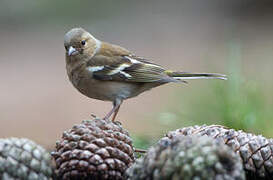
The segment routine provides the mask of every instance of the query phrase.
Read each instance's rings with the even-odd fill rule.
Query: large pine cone
[[[22,139],[16,138],[10,138],[6,139],[0,139],[0,179],[3,180],[19,179],[28,180],[46,180],[51,179],[52,175],[51,162],[51,158],[49,153],[43,148],[32,141],[27,139],[21,138]]]
[[[197,126],[187,127],[170,132],[167,135],[167,137],[172,138],[178,135],[192,136],[193,135],[208,136],[217,139],[221,141],[230,147],[238,154],[239,154],[243,162],[244,168],[246,170],[246,174],[248,179],[262,179],[260,178],[269,179],[273,179],[273,139],[267,139],[261,135],[257,136],[250,133],[246,133],[242,131],[236,131],[232,129],[228,129],[224,127],[215,125],[208,126],[205,125],[201,126]]]
[[[239,156],[234,153],[229,147],[209,137],[200,137],[194,136],[190,137],[182,136],[178,136],[172,139],[166,138],[161,139],[158,144],[150,148],[145,156],[137,160],[126,172],[129,180],[165,180],[171,179],[176,180],[180,179],[189,180],[193,179],[208,180],[227,180],[234,179],[241,180],[245,179],[242,164]]]
[[[53,157],[55,158],[58,178],[63,179],[123,179],[123,175],[125,171],[134,161],[134,149],[132,145],[132,141],[127,131],[117,122],[108,121],[108,120],[95,119],[84,121],[80,125],[76,125],[68,131],[64,132],[61,140],[56,143],[56,152],[52,153]]]

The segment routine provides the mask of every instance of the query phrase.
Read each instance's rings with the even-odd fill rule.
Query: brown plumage
[[[82,28],[75,28],[67,32],[64,38],[64,44],[66,51],[66,67],[69,78],[73,85],[83,94],[91,98],[113,102],[113,109],[104,117],[107,119],[114,113],[112,120],[114,120],[121,104],[123,100],[136,96],[152,88],[171,82],[184,82],[188,79],[227,79],[224,75],[219,74],[199,73],[176,72],[168,70],[143,58],[136,56],[132,53],[124,48],[98,40]]]

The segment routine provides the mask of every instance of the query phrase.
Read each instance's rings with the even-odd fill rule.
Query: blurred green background
[[[272,109],[273,101],[273,72],[273,2],[269,0],[205,0],[189,1],[185,0],[169,1],[160,0],[142,1],[114,0],[73,1],[63,0],[56,1],[12,0],[1,0],[0,5],[0,90],[0,137],[8,137],[13,136],[30,138],[47,147],[52,148],[63,132],[82,120],[91,118],[91,112],[101,117],[111,109],[111,103],[89,99],[75,90],[67,79],[65,68],[63,38],[65,32],[74,27],[80,26],[86,29],[99,39],[121,45],[141,56],[149,58],[157,63],[174,70],[223,73],[228,75],[229,81],[205,80],[192,81],[187,85],[169,84],[145,93],[138,97],[128,100],[124,103],[118,116],[123,125],[134,137],[136,146],[145,148],[170,130],[185,126],[200,124],[219,124],[236,129],[240,129],[269,137],[273,137],[273,113]]]

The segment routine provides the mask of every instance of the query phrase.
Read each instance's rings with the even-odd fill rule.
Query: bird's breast
[[[97,80],[92,77],[92,73],[83,68],[75,69],[67,68],[67,72],[69,77],[69,79],[75,88],[80,92],[90,98],[92,98],[105,101],[114,101],[117,99],[126,99],[137,95],[140,88],[138,84],[130,83],[115,81],[111,81]]]

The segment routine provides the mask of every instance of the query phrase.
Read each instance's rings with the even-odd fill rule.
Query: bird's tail
[[[181,81],[196,79],[218,79],[227,80],[227,79],[226,75],[213,73],[199,73],[183,72],[179,72],[167,70],[168,71],[165,71],[166,74],[171,77],[177,80],[183,80]]]

